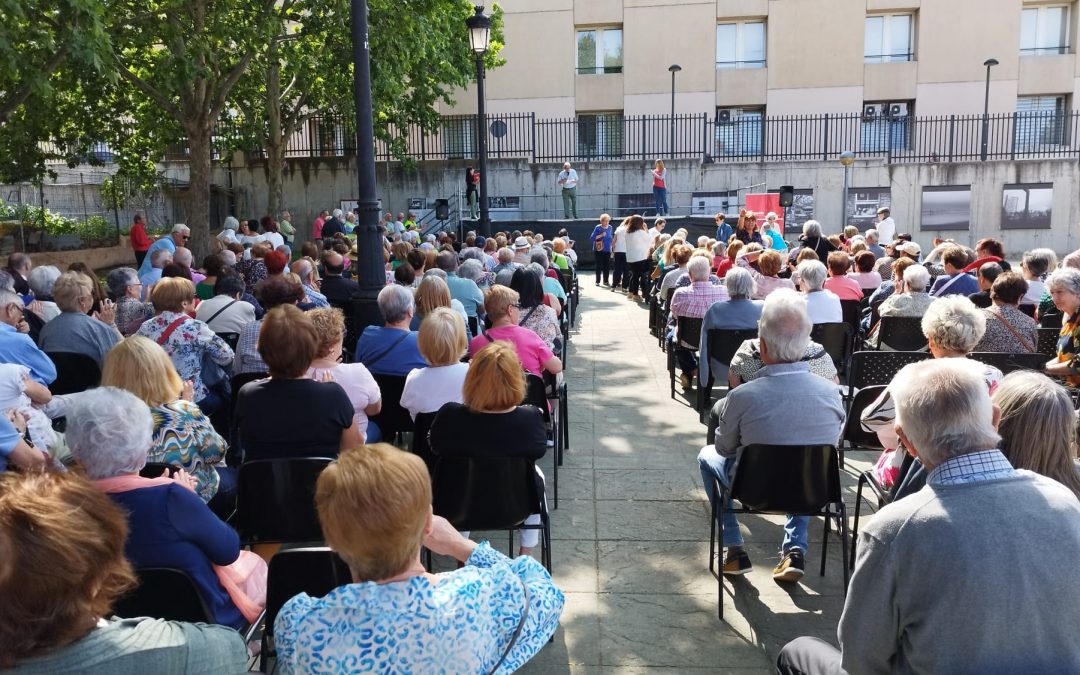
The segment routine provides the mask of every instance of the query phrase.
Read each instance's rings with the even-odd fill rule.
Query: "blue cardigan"
[[[228,565],[236,561],[240,554],[239,538],[236,532],[214,515],[197,494],[178,484],[154,486],[110,494],[111,498],[129,513],[129,533],[125,550],[127,557],[135,568],[154,567],[168,567],[182,569],[193,579],[216,623],[240,629],[248,625],[218,580],[212,565]]]

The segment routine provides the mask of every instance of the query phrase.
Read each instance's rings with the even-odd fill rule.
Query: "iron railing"
[[[890,164],[1065,158],[1080,158],[1080,111],[1019,112],[989,115],[901,116],[882,114],[868,116],[860,113],[767,116],[756,113],[733,116],[728,110],[717,113],[624,116],[616,113],[582,114],[573,118],[538,118],[534,113],[488,114],[483,126],[490,158],[519,158],[534,162],[695,158],[706,163],[835,160],[844,151],[853,151],[859,158],[880,159]],[[394,144],[376,140],[376,160],[389,162],[402,156],[417,160],[475,159],[478,127],[475,114],[442,117],[436,129],[428,130],[415,125],[389,131]],[[348,157],[356,155],[355,136],[347,119],[317,115],[308,119],[287,143],[286,158]],[[230,128],[220,124],[215,130],[215,148],[228,147]],[[182,160],[188,156],[183,143],[169,149],[166,160]]]

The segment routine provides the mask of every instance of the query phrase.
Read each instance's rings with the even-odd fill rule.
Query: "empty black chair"
[[[229,441],[230,447],[227,454],[228,461],[233,464],[240,464],[243,460],[243,450],[236,424],[235,412],[241,388],[250,382],[266,378],[270,375],[266,372],[238,373],[232,376],[230,386],[230,404],[226,410],[219,411],[214,415],[215,429],[225,428],[228,434],[224,434]]]
[[[1063,322],[1063,314],[1058,311],[1049,313],[1039,316],[1039,326],[1043,328],[1052,328],[1060,330]]]
[[[997,368],[1004,374],[1020,370],[1030,370],[1042,372],[1047,361],[1047,357],[1040,353],[1019,353],[1011,354],[991,352],[972,352],[967,355],[968,358]]]
[[[911,363],[931,358],[931,354],[924,352],[890,352],[860,351],[852,354],[847,380],[848,392],[845,398],[848,402],[853,399],[855,391],[871,385],[887,385],[901,368]]]
[[[1037,347],[1037,351],[1049,360],[1057,356],[1057,347],[1060,334],[1060,328],[1047,328],[1041,327],[1037,329],[1037,336],[1038,342]]]
[[[668,367],[670,383],[670,398],[675,399],[675,376],[676,366],[675,349],[683,349],[697,353],[699,348],[703,319],[679,316],[677,320],[677,344],[673,344],[668,351]]]
[[[241,465],[238,473],[236,527],[242,541],[246,543],[290,543],[323,541],[323,536],[315,508],[314,497],[316,482],[323,469],[333,460],[329,458],[288,458],[249,461]]]
[[[399,404],[405,383],[405,377],[381,374],[372,374],[375,380],[379,386],[382,398],[382,407],[379,413],[369,419],[378,425],[384,441],[393,444],[395,436],[399,433],[412,431],[414,427],[412,418],[408,411]]]
[[[173,568],[145,568],[136,570],[139,584],[115,602],[113,612],[117,616],[123,618],[149,617],[172,621],[195,623],[214,623],[213,615],[203,600],[195,583],[187,573],[182,570]]]
[[[713,361],[728,365],[744,341],[757,338],[757,328],[752,329],[710,329],[706,335],[708,358]],[[699,383],[697,401],[697,406],[701,420],[704,421],[711,405],[712,390],[715,383],[715,374],[710,362],[707,381],[701,382],[699,369]]]
[[[418,413],[414,421],[414,432],[412,437],[411,452],[421,458],[425,463],[428,469],[429,473],[433,473],[435,462],[435,457],[430,448],[428,436],[431,424],[438,412],[431,413]]]
[[[864,410],[879,397],[882,392],[886,389],[887,385],[872,385],[861,388],[855,395],[849,407],[842,440],[850,448],[883,449],[876,433],[865,431],[861,425],[861,416]]]
[[[842,551],[842,562],[847,562],[847,529],[846,512],[840,482],[838,449],[833,446],[748,445],[743,449],[729,489],[713,477],[718,497],[711,512],[709,567],[718,577],[718,615],[723,618],[723,584],[722,563],[715,569],[718,556],[717,526],[719,522],[719,550],[723,548],[723,522],[728,500],[734,499],[743,504],[738,513],[781,514],[823,516],[824,520],[820,574],[824,576],[831,519],[836,519]],[[842,564],[845,590],[848,582],[848,566]]]
[[[49,386],[50,392],[54,395],[77,393],[96,387],[100,384],[101,372],[99,365],[92,357],[84,354],[72,352],[48,352],[47,355],[56,367],[57,377]]]
[[[542,560],[545,567],[551,572],[551,539],[549,514],[537,484],[538,479],[533,460],[516,457],[489,458],[453,456],[438,456],[433,479],[433,510],[436,515],[443,516],[459,530],[509,530],[509,551],[513,554],[514,531],[518,529],[537,529],[541,531]],[[534,513],[540,513],[540,525],[526,525],[525,520]]]
[[[352,582],[351,573],[345,562],[331,549],[322,547],[288,549],[277,552],[269,562],[266,593],[265,624],[262,640],[261,664],[264,673],[269,660],[276,652],[273,641],[274,622],[283,605],[291,598],[301,593],[314,597],[323,597],[338,587]]]
[[[921,322],[921,317],[898,317],[886,316],[881,319],[879,330],[879,348],[887,347],[895,351],[910,352],[921,351],[927,349],[928,341],[922,331]]]
[[[814,324],[811,333],[811,340],[823,346],[832,359],[838,373],[843,373],[851,341],[851,328],[845,323],[832,323]]]

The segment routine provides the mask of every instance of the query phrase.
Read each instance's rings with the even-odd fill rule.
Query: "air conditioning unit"
[[[891,118],[901,118],[909,116],[909,107],[907,102],[900,102],[898,103],[893,103],[888,105],[888,116]]]
[[[723,110],[719,110],[717,114],[717,124],[728,124],[732,122],[732,111],[727,109]]]
[[[868,104],[864,105],[863,118],[866,121],[873,120],[881,116],[883,112],[881,104]]]

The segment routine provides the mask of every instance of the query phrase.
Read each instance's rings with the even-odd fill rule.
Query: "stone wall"
[[[105,269],[122,265],[133,266],[135,261],[128,237],[122,235],[119,246],[79,250],[43,252],[31,254],[34,266],[53,265],[64,271],[73,262],[83,262],[93,269],[100,272]]]

